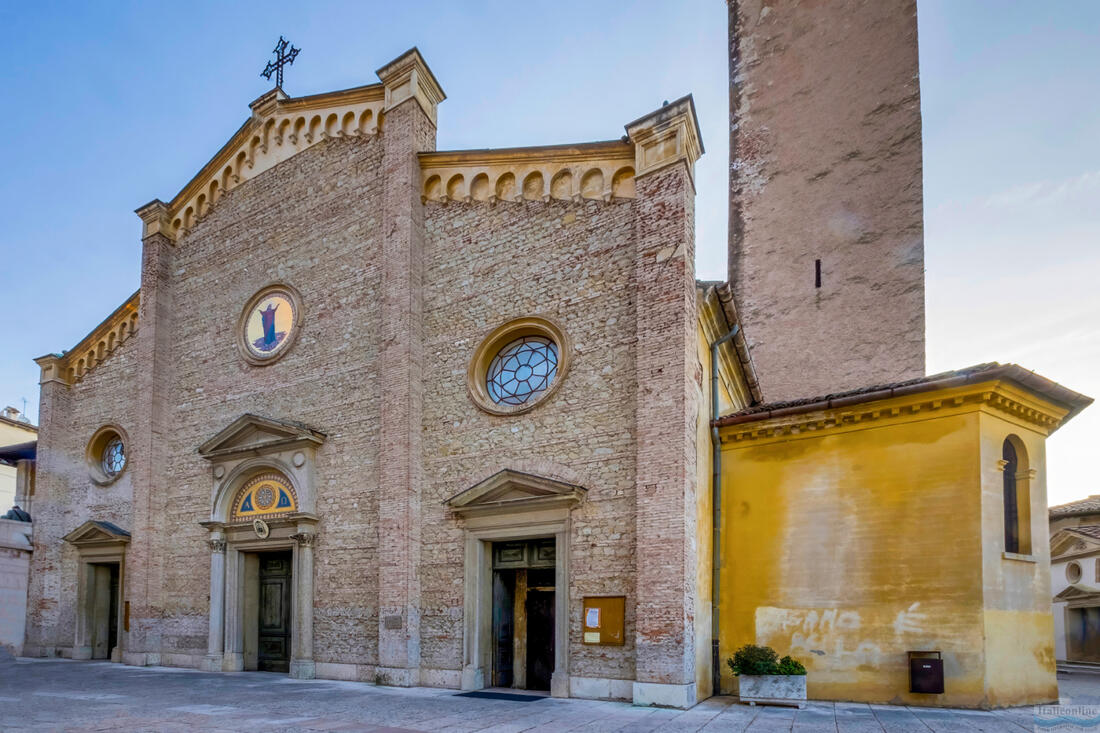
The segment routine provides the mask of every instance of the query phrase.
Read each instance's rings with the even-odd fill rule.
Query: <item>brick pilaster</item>
[[[684,98],[627,127],[637,149],[635,237],[637,245],[635,258],[637,353],[636,369],[637,471],[636,500],[637,566],[635,703],[687,707],[695,702],[695,654],[694,645],[696,473],[695,441],[697,400],[692,368],[695,360],[694,203],[692,164],[701,151],[691,98]]]
[[[155,201],[137,210],[144,223],[140,300],[137,335],[137,389],[133,399],[139,402],[127,457],[133,485],[133,517],[132,538],[127,551],[123,601],[130,603],[130,630],[120,634],[124,662],[137,665],[158,664],[160,660],[163,571],[163,559],[158,547],[164,546],[164,532],[160,523],[164,515],[164,508],[168,430],[168,407],[166,403],[170,381],[171,290],[170,279],[175,244],[167,235],[167,207],[161,202]]]
[[[66,512],[68,493],[67,476],[71,468],[65,455],[52,447],[61,443],[58,437],[68,431],[70,388],[57,370],[57,358],[51,355],[36,360],[42,368],[40,388],[39,420],[37,441],[35,501],[30,510],[34,526],[33,545],[28,582],[28,598],[38,600],[28,605],[27,614],[24,653],[30,656],[50,656],[54,648],[72,646],[72,626],[62,622],[63,604],[60,596],[62,585],[62,553],[65,545],[58,539],[66,532]]]
[[[422,419],[422,311],[424,231],[417,152],[435,150],[434,101],[442,96],[418,53],[414,50],[377,71],[387,91],[383,132],[383,174],[385,179],[382,219],[382,262],[381,343],[378,369],[381,385],[381,408],[378,513],[379,550],[378,645],[378,674],[385,683],[405,686],[419,684],[420,644],[420,510],[422,471],[420,430]]]

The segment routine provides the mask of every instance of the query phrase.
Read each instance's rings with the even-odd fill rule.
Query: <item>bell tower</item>
[[[914,0],[728,0],[730,56],[730,189],[729,275],[767,402],[807,397],[922,376],[925,368],[922,161],[916,6]]]

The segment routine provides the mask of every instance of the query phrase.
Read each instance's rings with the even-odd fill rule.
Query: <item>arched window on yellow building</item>
[[[1030,509],[1030,474],[1028,470],[1026,451],[1021,441],[1013,435],[1004,440],[1002,448],[1004,516],[1005,551],[1010,553],[1031,554]]]

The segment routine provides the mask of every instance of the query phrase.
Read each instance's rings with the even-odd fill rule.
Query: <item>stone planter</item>
[[[806,675],[739,675],[739,700],[754,705],[758,703],[778,705],[791,705],[803,709],[807,698]]]

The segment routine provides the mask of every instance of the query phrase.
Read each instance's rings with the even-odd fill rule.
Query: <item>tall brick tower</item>
[[[925,372],[921,130],[916,7],[912,0],[728,0],[730,51],[730,199],[729,274],[767,401],[812,396],[920,376]]]

